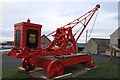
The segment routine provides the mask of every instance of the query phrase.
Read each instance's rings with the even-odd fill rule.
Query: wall
[[[110,35],[110,44],[117,47],[118,45],[118,39],[120,39],[120,35],[119,31],[120,33],[120,28],[118,28],[114,33]]]
[[[91,39],[89,41],[85,46],[85,52],[87,52],[93,54],[97,54],[97,46],[95,42]]]
[[[52,41],[48,40],[48,38],[45,38],[41,40],[41,47],[45,46],[46,45]]]
[[[103,53],[105,53],[107,49],[108,51],[109,47],[108,45],[100,45],[99,47],[98,45],[98,50],[100,54]]]

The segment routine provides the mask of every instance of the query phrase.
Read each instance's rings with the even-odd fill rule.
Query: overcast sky
[[[97,5],[95,4],[99,4],[101,5],[101,9],[100,7],[97,18],[93,31],[91,35],[91,38],[110,38],[110,36],[118,27],[118,2],[5,2],[1,4],[0,9],[0,23],[1,21],[0,27],[0,31],[2,31],[2,36],[0,36],[0,41],[7,40],[14,40],[14,24],[17,23],[22,22],[26,22],[26,21],[29,17],[32,23],[42,24],[40,25],[44,26],[42,28],[42,34],[44,34],[46,35],[55,30],[56,30],[56,28],[60,27],[70,22],[79,17],[88,11],[92,9]],[[86,30],[88,30],[89,33],[94,21],[94,17],[93,17],[90,23],[87,27]],[[85,41],[85,30],[81,37],[78,41],[84,43]],[[79,24],[74,31],[72,32],[74,32],[79,28]],[[52,40],[52,39],[50,36],[49,38]]]

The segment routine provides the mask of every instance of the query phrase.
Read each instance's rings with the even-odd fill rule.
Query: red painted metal
[[[35,66],[43,68],[47,70],[47,74],[48,78],[51,78],[62,75],[64,72],[64,67],[76,64],[80,63],[84,63],[86,65],[90,66],[92,69],[94,66],[94,62],[92,60],[92,55],[83,55],[79,56],[71,57],[65,59],[66,58],[63,56],[61,57],[64,58],[64,59],[61,60],[60,58],[59,60],[57,59],[51,60],[47,58],[48,59],[42,58],[29,58],[29,64],[31,64]],[[31,65],[29,68],[30,68],[29,71],[31,69]],[[53,56],[52,58],[54,58]]]
[[[40,46],[40,42],[41,40],[40,35],[41,37],[41,31],[42,25],[34,24],[35,23],[30,23],[30,20],[29,20],[26,22],[24,22],[18,23],[14,25],[15,29],[15,31],[14,48],[7,54],[10,56],[17,58],[23,58],[22,63],[22,67],[26,69],[26,71],[30,71],[30,70],[34,69],[35,66],[43,68],[47,70],[47,74],[48,78],[51,78],[62,75],[64,72],[64,67],[80,63],[84,63],[87,65],[88,65],[93,68],[94,66],[94,62],[92,62],[92,56],[86,53],[87,54],[82,55],[78,55],[70,57],[65,57],[72,54],[76,54],[77,53],[76,48],[76,43],[79,38],[90,21],[94,14],[100,7],[100,5],[96,5],[96,7],[88,12],[82,16],[64,26],[60,28],[57,28],[57,30],[47,35],[48,36],[54,33],[56,33],[53,35],[54,39],[54,40],[50,42],[50,43],[43,47]],[[76,39],[75,40],[74,36],[72,32],[72,30],[78,23],[80,23],[84,26],[83,27],[80,33]],[[53,60],[49,59],[50,56],[52,56]],[[42,39],[44,39],[43,37]]]
[[[35,66],[31,64],[30,65],[29,58],[23,58],[22,61],[22,67],[25,68],[26,72],[27,71],[33,70]]]
[[[91,67],[92,68],[94,68],[94,62],[93,61],[89,61],[86,63],[84,64],[87,65]]]
[[[61,61],[57,60],[55,60],[51,61],[52,62],[48,65],[47,69],[47,72],[48,78],[51,78],[62,75],[64,72],[64,67]]]

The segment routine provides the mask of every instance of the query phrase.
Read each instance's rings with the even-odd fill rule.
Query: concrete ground
[[[110,56],[102,55],[93,55],[93,58],[92,56],[93,61],[110,61]],[[120,57],[116,57],[115,60],[116,58],[116,62],[120,62]]]
[[[17,65],[21,65],[21,59],[11,57],[7,55],[7,52],[4,52],[0,53],[1,55],[2,53],[2,69],[3,69]]]

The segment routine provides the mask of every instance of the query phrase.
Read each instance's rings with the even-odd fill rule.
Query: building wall
[[[87,52],[93,54],[97,54],[97,46],[95,42],[91,39],[92,40],[88,40],[90,41],[85,45],[85,52]]]
[[[110,44],[113,45],[117,45],[118,43],[118,31],[117,31],[111,35],[110,36]]]
[[[110,35],[110,44],[116,46],[117,48],[118,44],[118,39],[120,39],[120,35],[119,31],[120,33],[120,28],[118,28],[114,33]]]
[[[52,41],[48,40],[48,38],[45,38],[41,40],[41,47],[45,46],[46,45]]]
[[[97,55],[101,54],[100,55],[106,52],[107,49],[108,51],[109,47],[106,43],[106,40],[97,39],[99,40],[95,39],[90,39],[88,43],[87,43],[85,47],[85,51],[88,52],[92,54],[99,54]],[[104,43],[105,41],[105,45]],[[96,42],[97,42],[97,43],[96,44]]]
[[[110,45],[116,46],[116,47],[120,48],[120,26],[115,32],[110,35]],[[119,56],[120,58],[120,53],[118,52],[117,51],[116,56]],[[105,53],[109,55],[110,55],[110,51],[109,53]],[[118,40],[119,40],[119,41],[118,42]]]
[[[109,48],[109,46],[107,45],[99,45],[98,48],[98,54],[106,53],[106,49],[107,51]]]

